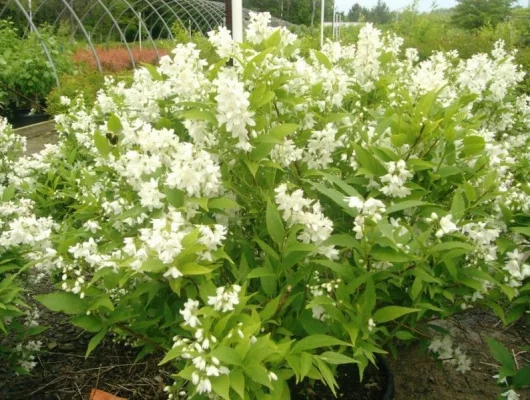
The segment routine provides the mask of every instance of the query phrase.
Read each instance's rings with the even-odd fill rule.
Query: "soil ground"
[[[523,348],[530,348],[530,327],[526,326],[521,322],[504,329],[498,318],[488,312],[470,309],[467,313],[454,317],[440,325],[451,331],[454,344],[458,344],[461,348],[471,359],[471,370],[464,374],[457,372],[453,366],[443,364],[436,360],[416,343],[410,346],[399,349],[397,360],[390,357],[388,361],[394,374],[395,390],[395,400],[483,400],[496,399],[504,390],[496,384],[496,380],[492,376],[498,373],[498,364],[489,353],[486,338],[491,337],[502,343],[515,354],[520,353],[517,358],[520,365],[530,365],[530,354],[523,352]],[[518,391],[521,400],[530,400],[530,389]]]
[[[86,360],[84,355],[90,336],[71,326],[65,316],[51,313],[40,307],[42,323],[51,327],[39,339],[43,341],[45,351],[39,356],[38,364],[32,375],[6,379],[0,375],[0,399],[11,400],[46,400],[50,399],[67,400],[87,399],[92,388],[98,388],[129,399],[146,399],[153,400],[165,398],[163,388],[169,376],[169,372],[159,369],[157,363],[160,358],[154,357],[134,363],[136,355],[134,350],[106,339]],[[492,314],[472,310],[443,323],[444,328],[452,330],[453,340],[472,358],[472,370],[464,374],[455,371],[453,367],[437,362],[417,344],[399,349],[397,361],[389,355],[389,363],[394,375],[396,400],[483,400],[496,399],[502,391],[492,377],[498,370],[495,361],[489,354],[486,342],[488,336],[501,342],[516,354],[530,346],[530,328],[519,323],[505,329]],[[49,134],[28,139],[28,152],[38,151],[56,138]],[[520,353],[517,358],[520,364],[530,363],[530,353]],[[520,400],[530,400],[530,390],[520,390]],[[34,288],[42,292],[47,288]]]

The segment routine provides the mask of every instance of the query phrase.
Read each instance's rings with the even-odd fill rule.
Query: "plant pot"
[[[359,382],[359,378],[358,368],[353,364],[338,365],[336,380],[339,386],[337,390],[337,396],[335,397],[329,388],[319,381],[312,386],[304,385],[291,385],[291,398],[294,400],[334,400],[339,397],[342,400],[394,400],[394,378],[386,359],[382,357],[377,357],[377,367],[369,364],[364,373],[363,382]]]
[[[45,113],[38,113],[32,114],[29,109],[18,109],[10,122],[14,128],[18,128],[38,123],[43,122],[49,120],[50,116]]]

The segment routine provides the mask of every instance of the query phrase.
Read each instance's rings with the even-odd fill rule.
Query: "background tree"
[[[457,26],[466,29],[478,29],[487,25],[494,26],[503,21],[509,16],[511,15],[512,9],[515,3],[515,0],[457,0],[458,3],[454,9],[452,20],[452,23]]]

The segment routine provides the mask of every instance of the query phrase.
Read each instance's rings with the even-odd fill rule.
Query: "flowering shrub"
[[[117,47],[118,48],[104,49],[96,49],[96,52],[100,61],[102,69],[107,72],[117,72],[125,70],[132,69],[132,66],[129,53],[126,49]],[[132,48],[131,51],[133,58],[136,64],[145,63],[155,63],[158,58],[157,54],[154,49],[146,49]],[[90,50],[79,50],[74,53],[72,58],[74,62],[85,64],[92,69],[96,69],[96,61],[93,54]],[[159,56],[165,55],[165,51],[159,49]]]
[[[36,365],[34,353],[40,350],[41,342],[28,339],[42,332],[45,328],[39,325],[39,312],[26,304],[20,277],[27,268],[27,260],[43,257],[41,251],[50,246],[49,239],[54,224],[50,218],[37,218],[33,213],[33,201],[17,196],[17,190],[11,181],[10,177],[25,146],[25,139],[15,134],[5,120],[0,117],[0,331],[8,338],[0,338],[0,358],[13,363],[14,370],[19,374],[28,372]],[[10,345],[5,343],[11,339]]]
[[[382,33],[369,25],[362,29],[357,45],[328,44],[305,59],[297,53],[297,37],[284,29],[268,27],[268,14],[252,14],[244,46],[233,43],[225,29],[209,35],[222,60],[213,66],[202,60],[194,44],[180,45],[156,67],[136,69],[131,87],[109,80],[92,108],[79,99],[72,102],[70,113],[56,117],[62,138],[57,159],[50,162],[46,172],[33,178],[36,196],[49,195],[45,211],[61,222],[53,247],[35,266],[58,283],[59,291],[37,297],[48,308],[72,315],[72,323],[94,333],[88,353],[110,332],[142,348],[140,356],[160,350],[167,353],[162,361],[176,367],[175,383],[167,387],[170,397],[182,394],[256,399],[289,398],[289,391],[300,382],[320,380],[336,391],[334,372],[338,364],[356,363],[361,375],[368,364],[393,346],[393,340],[411,340],[420,334],[430,335],[430,319],[447,317],[469,307],[490,306],[503,321],[521,316],[528,304],[529,196],[528,182],[530,98],[515,96],[514,89],[523,76],[500,42],[491,55],[481,54],[460,62],[455,55],[438,53],[420,63],[413,49],[402,50],[400,38]],[[463,372],[471,365],[464,352],[439,338],[432,343],[432,351],[457,356],[453,364]],[[502,305],[522,299],[507,318]]]

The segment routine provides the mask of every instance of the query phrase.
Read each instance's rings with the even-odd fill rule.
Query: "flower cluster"
[[[412,173],[406,169],[406,163],[402,159],[397,162],[388,162],[386,166],[388,171],[388,174],[381,177],[380,180],[385,185],[379,190],[387,196],[393,197],[404,198],[411,194],[411,190],[406,187],[405,184],[409,179],[413,177]]]
[[[348,207],[356,209],[359,213],[355,218],[353,231],[356,232],[356,239],[361,239],[367,234],[367,227],[378,222],[378,221],[382,220],[382,214],[384,214],[386,210],[385,204],[379,200],[374,198],[370,198],[364,202],[360,197],[352,196],[345,199],[348,203]]]
[[[283,219],[291,226],[299,224],[303,226],[302,232],[298,235],[298,239],[305,243],[312,243],[319,245],[318,252],[331,259],[336,258],[337,252],[333,246],[326,246],[321,244],[330,237],[333,230],[333,223],[322,212],[320,203],[304,198],[304,193],[299,189],[290,194],[287,191],[287,186],[283,184],[275,189],[275,201],[278,206],[278,210],[282,212]]]
[[[453,343],[450,336],[446,335],[446,336],[436,338],[432,340],[429,349],[432,352],[437,354],[439,360],[441,360],[455,367],[458,372],[464,373],[470,370],[471,360],[459,347],[453,347]]]

